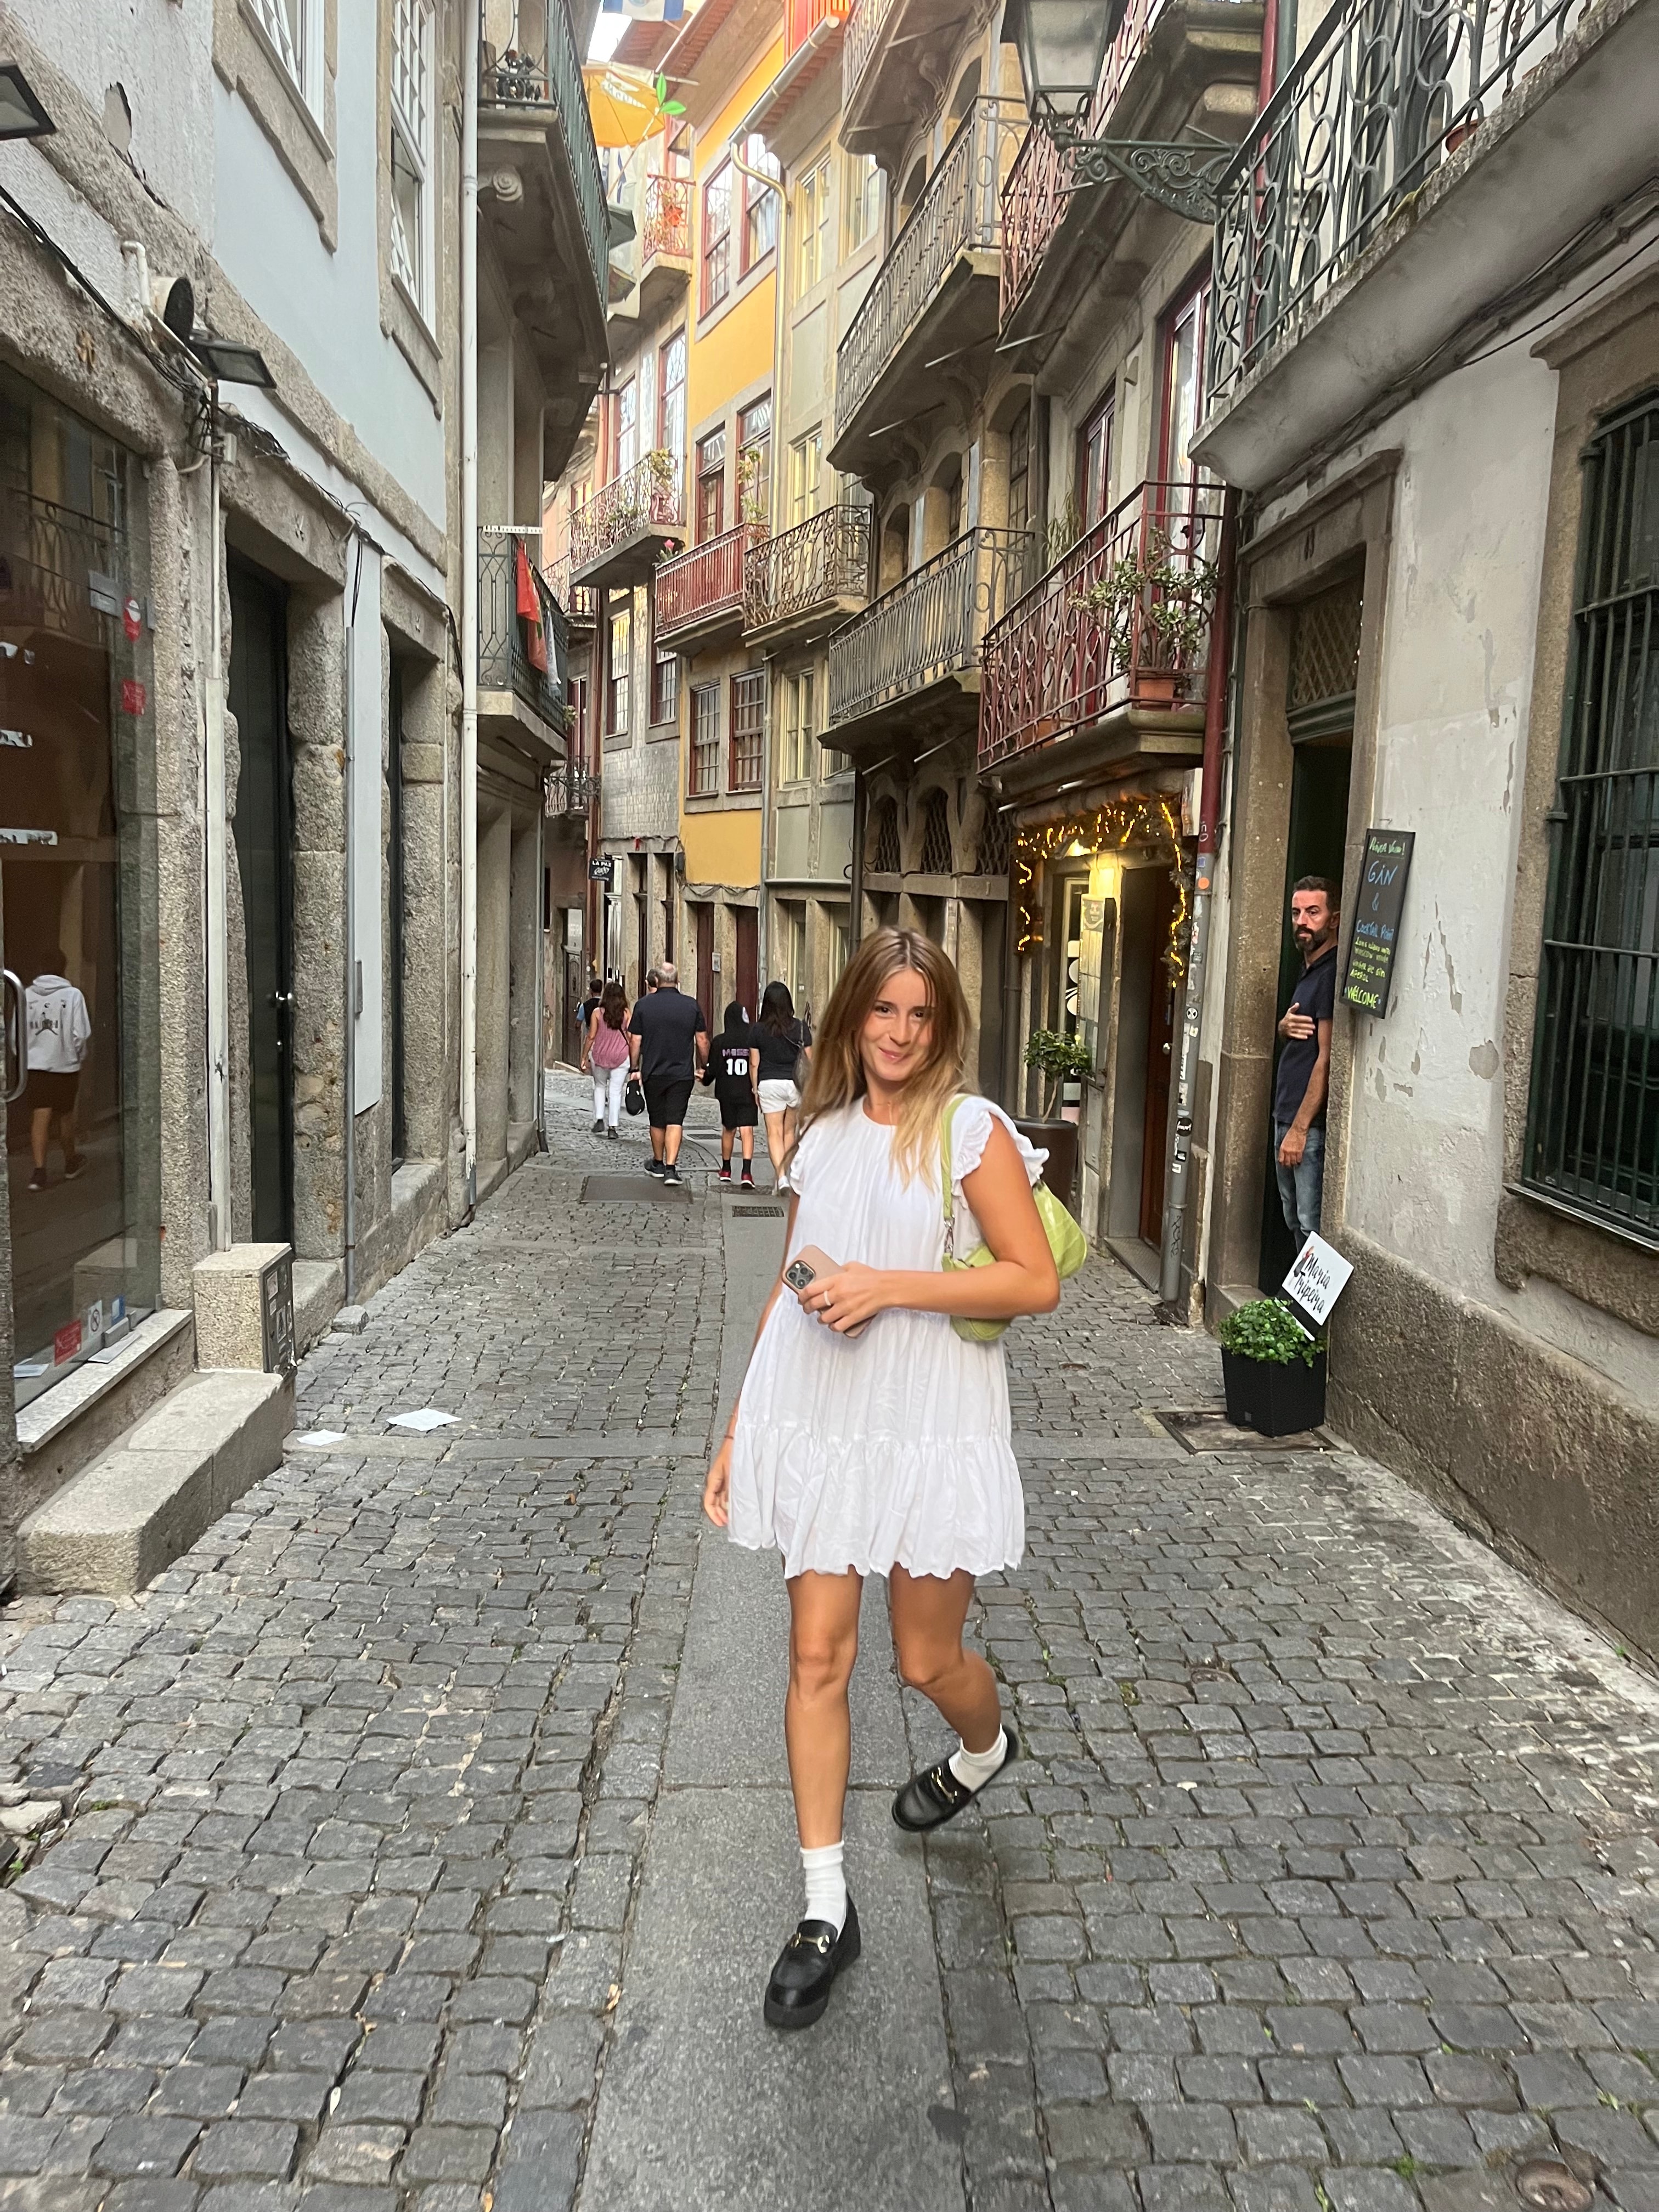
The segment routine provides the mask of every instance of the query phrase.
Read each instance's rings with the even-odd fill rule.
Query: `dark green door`
[[[1301,876],[1320,874],[1340,887],[1344,863],[1351,763],[1351,733],[1333,738],[1306,740],[1297,744],[1294,751],[1288,848],[1281,914],[1281,954],[1278,1010],[1288,1006],[1303,958],[1290,932],[1289,908],[1291,888]],[[1270,1126],[1265,1176],[1259,1285],[1264,1292],[1277,1292],[1296,1255],[1297,1246],[1284,1220],[1277,1182]],[[1274,1066],[1276,1073],[1279,1042],[1275,1035]]]
[[[234,561],[228,576],[233,632],[229,675],[229,707],[236,720],[240,763],[233,825],[243,902],[249,1009],[250,1122],[253,1239],[258,1242],[293,1242],[293,1063],[292,793],[286,712],[286,592],[279,582]]]

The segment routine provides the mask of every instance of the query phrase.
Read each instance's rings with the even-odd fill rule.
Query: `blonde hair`
[[[884,986],[895,974],[908,969],[918,974],[927,987],[931,1016],[927,1054],[902,1091],[893,1157],[906,1182],[912,1179],[934,1149],[943,1107],[960,1085],[969,1024],[967,1005],[955,967],[946,954],[921,932],[883,927],[862,941],[836,986],[817,1032],[799,1121],[802,1136],[816,1119],[857,1103],[868,1089],[860,1047],[862,1030]]]

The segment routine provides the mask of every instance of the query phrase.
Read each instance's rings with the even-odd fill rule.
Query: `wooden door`
[[[1148,1244],[1159,1245],[1162,1233],[1170,1093],[1176,1025],[1176,996],[1166,957],[1175,906],[1175,879],[1171,871],[1159,871],[1154,900],[1149,1009],[1139,1235]]]
[[[758,1016],[757,910],[745,907],[736,909],[736,998],[744,1006],[751,1022]],[[718,1024],[721,1015],[715,1010],[708,1008],[712,1024]]]

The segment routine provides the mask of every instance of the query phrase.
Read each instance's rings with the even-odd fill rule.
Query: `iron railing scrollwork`
[[[645,180],[643,215],[641,228],[641,270],[659,256],[690,260],[691,251],[691,208],[694,186],[690,179],[653,173]]]
[[[595,587],[573,584],[570,580],[572,563],[568,552],[547,566],[544,572],[556,599],[565,611],[568,624],[574,629],[579,624],[591,628],[597,623],[600,596]]]
[[[848,108],[897,0],[856,0],[847,23],[842,57],[842,108]]]
[[[1223,183],[1215,237],[1207,391],[1212,409],[1296,331],[1408,197],[1419,190],[1583,17],[1587,0],[1344,0],[1332,10],[1243,141]]]
[[[982,637],[1025,588],[1034,543],[1032,533],[979,527],[967,532],[895,586],[832,635],[830,642],[828,726],[834,727],[924,690],[947,677],[975,668]]]
[[[744,599],[744,558],[749,547],[759,533],[760,525],[743,524],[659,564],[653,574],[655,635],[664,641],[690,627],[712,621],[726,614],[741,614]]]
[[[870,550],[870,508],[847,504],[832,506],[751,546],[746,558],[744,582],[744,627],[754,629],[801,617],[840,598],[865,598],[868,590]]]
[[[480,47],[480,98],[486,106],[551,107],[559,117],[562,143],[576,196],[588,260],[601,301],[608,295],[609,234],[604,185],[574,35],[564,0],[517,0],[511,6],[497,0],[486,9],[485,38]],[[490,43],[502,17],[503,39],[499,46]]]
[[[1224,495],[1220,488],[1188,483],[1145,482],[1084,533],[1066,555],[1025,592],[984,639],[978,760],[981,772],[1010,757],[1056,739],[1125,705],[1169,707],[1203,698]]]
[[[599,773],[586,764],[569,760],[548,774],[544,811],[549,817],[585,817],[599,802],[600,789]]]
[[[659,451],[652,453],[599,490],[572,514],[571,524],[571,556],[573,568],[582,568],[617,546],[648,530],[676,534],[684,528],[679,461],[672,453]]]
[[[513,533],[484,526],[480,529],[478,546],[478,683],[483,690],[511,690],[548,722],[562,725],[568,690],[568,627],[562,608],[535,562],[525,557],[540,612],[537,619],[520,614],[519,540]],[[538,666],[532,654],[532,631],[538,629],[544,667]]]
[[[1001,241],[1002,184],[1017,155],[1024,125],[1024,111],[1018,104],[987,97],[975,101],[949,143],[915,210],[899,233],[837,349],[836,416],[838,435],[846,430],[881,374],[939,289],[958,256],[968,250],[995,250]]]

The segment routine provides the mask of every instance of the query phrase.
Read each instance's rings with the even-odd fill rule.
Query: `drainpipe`
[[[743,176],[764,185],[778,195],[778,234],[774,252],[775,324],[771,449],[777,453],[782,420],[780,388],[783,359],[783,326],[786,303],[783,270],[787,243],[787,204],[781,181],[745,164],[734,143],[730,152],[731,165]],[[769,964],[769,902],[766,894],[772,781],[772,743],[770,665],[768,662],[766,723],[763,748],[761,799],[762,834],[757,943],[757,978],[763,988]],[[769,501],[775,508],[779,471],[775,465],[769,486]],[[769,534],[774,522],[770,511],[766,520]],[[744,554],[746,569],[747,542],[745,538]]]
[[[849,959],[861,941],[867,806],[867,781],[863,768],[854,763],[852,817],[852,848],[850,866]]]
[[[1159,1285],[1160,1301],[1166,1310],[1174,1309],[1179,1291],[1180,1267],[1189,1190],[1189,1158],[1215,865],[1219,840],[1218,823],[1224,732],[1233,630],[1232,612],[1238,494],[1229,487],[1224,499],[1218,598],[1212,624],[1201,775],[1198,849],[1194,873],[1185,998],[1180,1037],[1164,1213]]]
[[[477,707],[478,632],[477,224],[478,198],[477,120],[480,49],[479,0],[465,0],[463,24],[463,104],[461,221],[459,246],[461,467],[461,602],[462,710],[460,771],[461,984],[460,1103],[467,1209],[471,1211],[477,1196]]]

